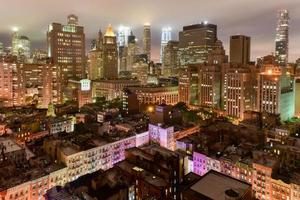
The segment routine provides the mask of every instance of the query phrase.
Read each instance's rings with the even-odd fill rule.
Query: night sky
[[[300,0],[0,0],[1,5],[0,10],[1,15],[0,20],[0,41],[6,45],[10,45],[10,36],[12,27],[16,26],[20,27],[20,33],[27,36],[31,39],[33,48],[45,48],[46,34],[47,26],[53,22],[57,22],[65,24],[67,15],[72,13],[79,17],[79,24],[85,27],[87,43],[95,36],[100,27],[103,31],[110,22],[116,30],[121,24],[132,27],[134,33],[141,41],[142,29],[143,24],[147,22],[151,23],[152,29],[152,57],[158,60],[159,56],[160,31],[163,26],[171,26],[173,30],[172,38],[178,39],[178,31],[182,29],[182,26],[205,21],[218,25],[218,38],[223,41],[228,55],[228,48],[229,36],[235,34],[243,34],[251,36],[252,47],[251,56],[254,61],[258,56],[263,56],[274,52],[274,44],[276,24],[276,13],[278,9],[288,9],[291,17],[290,26],[290,44],[289,61],[293,61],[300,56]],[[89,49],[89,45],[87,45],[87,52]]]

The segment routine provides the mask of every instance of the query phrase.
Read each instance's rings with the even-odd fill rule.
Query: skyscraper
[[[128,44],[128,37],[131,33],[131,31],[130,27],[124,26],[120,26],[117,33],[117,37],[118,47],[123,46],[127,46]]]
[[[137,50],[136,39],[132,32],[131,33],[128,37],[128,41],[127,56],[127,60],[126,65],[127,63],[126,70],[127,71],[132,71],[132,68],[134,64],[136,61]]]
[[[245,65],[249,63],[250,59],[250,37],[242,35],[235,35],[230,37],[230,62],[234,63],[239,64]]]
[[[207,62],[207,60],[209,53],[213,50],[215,43],[217,39],[217,26],[213,24],[209,24],[206,22],[202,22],[204,23],[185,26],[183,27],[183,31],[179,32],[179,39],[180,61],[180,65],[195,64],[203,63]]]
[[[94,80],[98,79],[103,78],[103,36],[101,30],[99,30],[97,38],[95,39],[91,50],[88,54],[88,72],[89,78],[90,80]]]
[[[21,35],[19,35],[19,33],[17,29],[15,30],[14,31],[12,37],[12,55],[17,56],[19,58],[20,56],[24,56],[26,59],[30,58],[30,41],[28,37]]]
[[[67,25],[63,25],[58,23],[53,23],[49,25],[47,35],[47,42],[48,56],[53,58],[53,63],[63,66],[64,70],[63,71],[64,75],[63,78],[66,79],[74,77],[81,78],[85,77],[85,39],[84,28],[78,25],[78,17],[74,15],[68,15],[68,21]]]
[[[149,62],[151,59],[151,33],[150,24],[146,24],[144,25],[143,40],[143,53],[147,55],[148,57]]]
[[[172,39],[171,36],[172,38],[171,33],[171,27],[165,27],[162,29],[161,42],[160,58],[160,60],[161,64],[163,61],[163,57],[164,49],[168,42],[169,41]]]
[[[276,31],[275,50],[276,62],[281,66],[286,66],[288,59],[289,37],[288,39],[289,35],[289,14],[287,10],[279,10],[278,13],[278,18]]]
[[[174,76],[178,75],[179,59],[178,52],[178,48],[179,42],[177,41],[170,40],[164,48],[163,53],[162,68],[162,72],[165,77]]]
[[[103,74],[104,78],[109,79],[113,79],[118,78],[118,58],[117,41],[116,36],[111,25],[109,25],[103,38]]]

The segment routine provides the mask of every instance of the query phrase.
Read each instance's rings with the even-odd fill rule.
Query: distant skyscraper
[[[217,26],[212,24],[208,24],[207,22],[202,22],[204,23],[185,26],[183,28],[183,32],[182,30],[179,34],[179,39],[180,61],[180,65],[195,64],[203,63],[207,62],[207,59],[209,54],[214,48],[215,43],[217,39]]]
[[[127,56],[127,60],[126,65],[127,63],[126,70],[127,71],[132,71],[132,68],[135,62],[136,62],[137,48],[135,37],[132,32],[131,33],[128,37],[128,41]]]
[[[162,72],[165,77],[174,76],[176,76],[178,73],[179,62],[178,49],[179,42],[170,40],[164,48],[163,53],[162,68]]]
[[[250,37],[242,35],[235,35],[230,37],[230,62],[244,65],[248,64],[250,61]]]
[[[85,39],[84,28],[78,25],[78,17],[74,15],[68,15],[68,21],[67,25],[63,25],[58,23],[52,23],[48,28],[47,36],[47,40],[48,56],[53,58],[53,63],[63,66],[63,71],[64,75],[63,77],[65,80],[72,77],[83,78],[85,75]]]
[[[147,55],[148,57],[149,62],[151,59],[151,33],[150,24],[146,24],[144,25],[143,40],[143,53]]]
[[[172,39],[171,36],[172,38],[171,33],[171,27],[165,27],[162,29],[161,42],[160,58],[160,62],[162,63],[163,61],[163,57],[164,55],[163,56],[164,49],[168,42],[169,41]]]
[[[104,78],[109,79],[113,79],[118,78],[118,56],[117,43],[116,36],[111,25],[109,25],[103,38],[103,74]]]
[[[19,31],[14,31],[12,37],[12,55],[20,57],[21,56],[25,56],[26,59],[30,58],[30,41],[28,37],[24,36],[20,36],[18,32]]]
[[[284,66],[286,65],[288,61],[288,57],[289,39],[289,14],[287,10],[279,10],[278,13],[278,18],[276,31],[275,50],[276,61],[280,66]]]
[[[91,51],[88,54],[88,72],[89,78],[90,80],[94,80],[103,78],[103,35],[101,31],[102,30],[99,30],[97,38],[93,42]]]
[[[128,36],[130,35],[131,31],[130,27],[124,26],[120,26],[117,34],[117,39],[118,47],[123,46],[127,46],[128,44]]]

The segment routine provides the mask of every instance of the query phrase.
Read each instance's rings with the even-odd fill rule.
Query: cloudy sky
[[[53,22],[66,23],[66,16],[72,13],[78,15],[80,25],[84,25],[86,35],[87,43],[95,36],[99,28],[105,29],[107,24],[111,23],[115,29],[122,24],[132,27],[135,35],[141,40],[142,28],[143,24],[147,22],[151,23],[152,29],[152,41],[153,57],[159,59],[159,49],[160,31],[163,26],[171,26],[173,29],[173,38],[178,39],[178,32],[183,26],[207,20],[207,21],[218,25],[218,36],[223,42],[228,53],[228,48],[229,36],[235,34],[243,34],[251,36],[252,40],[252,59],[274,52],[274,43],[276,23],[276,11],[283,8],[289,10],[291,19],[290,24],[290,61],[293,61],[300,56],[300,0],[0,0],[0,41],[6,45],[10,45],[10,39],[11,29],[14,25],[20,27],[20,33],[27,36],[31,39],[33,48],[45,48],[46,31],[48,24]]]

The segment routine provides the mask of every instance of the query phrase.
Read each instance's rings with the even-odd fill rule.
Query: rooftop
[[[251,185],[222,174],[214,171],[211,171],[206,174],[197,182],[191,187],[191,191],[192,190],[214,200],[224,200],[225,198],[225,192],[231,191],[232,190],[241,196],[242,196],[249,190],[251,190]]]

